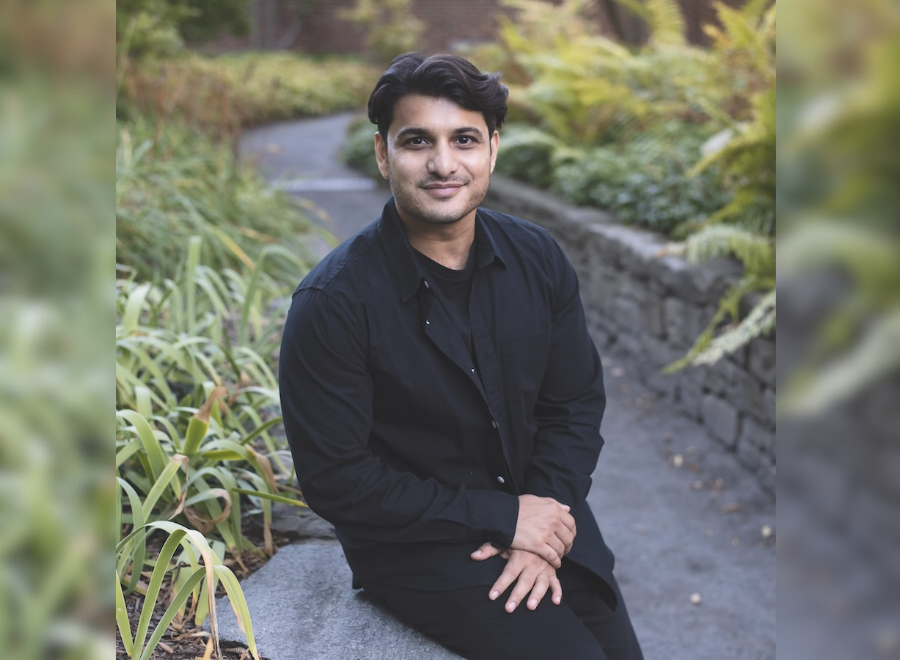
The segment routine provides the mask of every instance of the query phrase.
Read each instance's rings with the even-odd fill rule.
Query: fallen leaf
[[[672,465],[677,468],[680,468],[683,464],[683,456],[680,454],[676,454],[672,456]]]
[[[694,480],[696,481],[691,482],[690,486],[692,490],[701,490],[703,487],[703,482],[699,480]]]
[[[702,596],[698,593],[693,593],[690,597],[690,602],[695,605],[699,605],[702,601]]]
[[[723,513],[731,513],[738,512],[742,510],[740,503],[733,502],[728,504],[723,507]]]
[[[769,525],[764,525],[761,529],[761,533],[762,537],[766,539],[770,538],[773,534],[773,528]]]

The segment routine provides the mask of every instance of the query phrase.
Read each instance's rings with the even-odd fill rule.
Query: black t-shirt
[[[453,326],[458,333],[462,342],[475,364],[472,342],[471,326],[469,310],[470,295],[475,271],[474,267],[476,248],[473,243],[465,269],[457,270],[448,268],[417,251],[415,252],[417,260],[426,272],[434,291],[436,300],[443,308]]]

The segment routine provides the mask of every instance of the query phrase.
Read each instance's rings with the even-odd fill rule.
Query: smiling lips
[[[440,197],[449,197],[455,194],[458,189],[462,188],[464,184],[462,182],[450,181],[438,182],[428,183],[421,186],[435,196]]]

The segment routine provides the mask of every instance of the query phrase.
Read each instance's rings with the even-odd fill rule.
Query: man
[[[377,82],[368,104],[378,166],[393,190],[380,219],[332,252],[306,277],[295,292],[283,339],[280,374],[285,425],[303,494],[311,508],[334,525],[358,587],[362,587],[401,618],[468,658],[602,658],[632,660],[643,658],[612,571],[614,559],[585,500],[603,440],[598,431],[605,403],[600,360],[586,329],[576,275],[556,243],[544,230],[518,219],[481,208],[500,147],[498,130],[507,114],[507,91],[496,74],[484,74],[459,56],[406,54],[395,59]]]

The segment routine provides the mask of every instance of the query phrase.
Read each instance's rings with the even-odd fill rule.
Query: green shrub
[[[586,151],[578,158],[562,164],[554,172],[554,186],[564,199],[579,205],[596,206],[607,209],[623,222],[644,226],[668,235],[683,235],[686,223],[701,221],[722,207],[729,198],[713,168],[692,177],[688,172],[699,157],[704,135],[699,128],[672,123],[665,133],[648,135],[617,147],[600,147]]]
[[[550,135],[538,129],[520,124],[510,124],[502,130],[500,148],[495,170],[498,173],[507,175],[543,188],[550,188],[554,181],[554,158],[564,147],[562,142]]]
[[[345,57],[319,57],[303,56],[291,53],[242,53],[201,60],[200,69],[217,69],[233,87],[232,93],[239,97],[246,108],[245,125],[302,117],[325,115],[347,110],[359,110],[364,108],[371,89],[378,77],[378,71],[358,60]]]
[[[355,58],[306,56],[292,53],[245,53],[208,57],[193,54],[185,57],[135,61],[124,58],[120,75],[122,79],[117,107],[120,118],[140,114],[148,114],[164,120],[174,117],[197,126],[209,134],[235,137],[241,126],[362,109],[378,75],[376,70]]]
[[[204,250],[203,261],[214,269],[252,267],[263,248],[269,252],[263,271],[280,282],[295,284],[315,261],[305,244],[311,235],[323,233],[307,220],[285,194],[275,191],[255,172],[236,163],[230,149],[199,136],[188,127],[171,123],[155,131],[148,120],[140,118],[127,125],[120,125],[116,166],[116,257],[118,262],[133,268],[142,279],[172,278],[183,257],[183,249],[191,235],[203,237]]]
[[[350,125],[342,147],[341,156],[345,163],[368,174],[379,180],[383,177],[379,171],[374,152],[374,134],[377,130],[374,124],[370,122],[366,116],[362,116]]]

